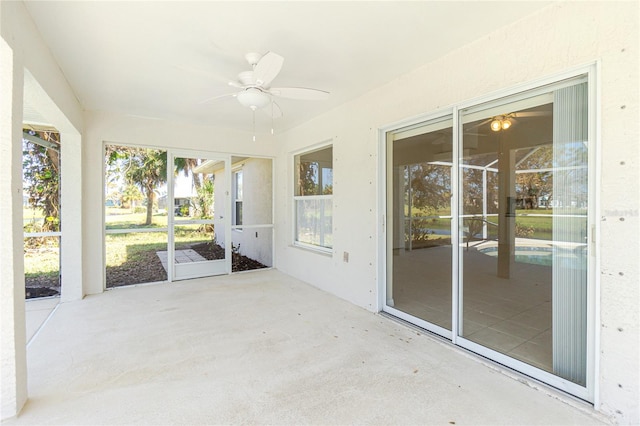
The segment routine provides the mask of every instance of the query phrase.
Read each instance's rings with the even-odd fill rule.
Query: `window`
[[[233,225],[242,225],[243,223],[242,219],[243,193],[243,174],[242,169],[238,171],[234,172],[233,185],[234,202],[233,207]]]
[[[332,147],[330,146],[295,156],[295,174],[294,195],[295,217],[295,245],[309,246],[323,250],[332,249],[332,202],[333,184]]]

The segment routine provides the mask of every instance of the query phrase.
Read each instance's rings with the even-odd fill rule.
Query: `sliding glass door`
[[[423,327],[450,337],[452,313],[452,299],[451,184],[452,162],[452,116],[447,116],[389,133],[387,143],[387,181],[389,197],[387,211],[389,234],[387,252],[388,264],[387,287],[387,305],[394,314],[403,317],[410,315]]]
[[[584,75],[532,90],[458,109],[455,126],[451,116],[428,121],[388,132],[386,141],[387,189],[387,265],[385,310],[450,339],[455,343],[585,399],[591,399],[592,334],[589,330],[593,320],[590,301],[593,287],[590,270],[593,254],[590,246],[593,212],[589,133],[589,86]]]

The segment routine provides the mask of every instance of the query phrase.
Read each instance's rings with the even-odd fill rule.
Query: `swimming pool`
[[[522,246],[517,246],[515,252],[515,261],[519,263],[524,263],[547,266],[552,266],[553,260],[554,249],[550,247]],[[498,257],[498,247],[487,247],[478,249],[479,252],[492,257]],[[566,255],[575,256],[571,251],[567,251]]]

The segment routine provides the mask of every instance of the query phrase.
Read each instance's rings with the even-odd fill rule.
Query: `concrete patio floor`
[[[275,270],[271,270],[173,283],[121,288],[60,305],[28,346],[29,399],[21,415],[2,424],[425,424],[541,424],[603,424],[588,405],[561,396],[543,386],[529,386],[519,381],[517,374],[504,372],[482,360],[402,324],[364,310]]]

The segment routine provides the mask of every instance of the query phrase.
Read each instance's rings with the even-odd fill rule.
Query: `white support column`
[[[510,278],[512,266],[515,261],[515,224],[516,212],[515,173],[515,150],[511,148],[504,135],[500,135],[500,144],[498,168],[499,172],[498,177],[499,187],[498,191],[499,195],[499,208],[498,249],[497,276],[506,279]]]
[[[82,149],[81,136],[76,132],[61,132],[61,215],[62,233],[60,254],[61,258],[61,301],[64,302],[82,299],[84,295],[82,284],[83,259],[82,240],[82,178]]]
[[[25,299],[22,216],[22,142],[23,86],[24,73],[21,61],[17,61],[12,48],[0,37],[0,94],[0,172],[0,192],[2,199],[0,206],[0,281],[1,327],[0,331],[1,365],[1,408],[0,416],[2,420],[13,417],[19,413],[27,399]]]

